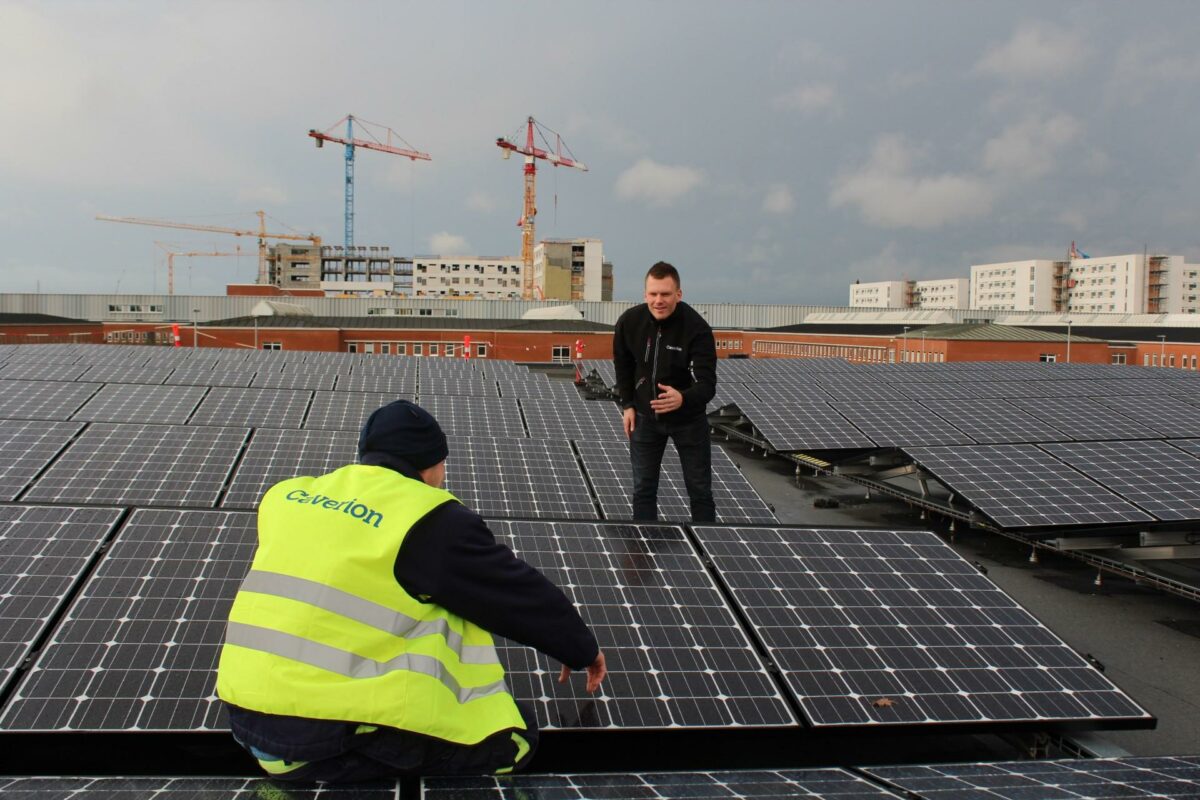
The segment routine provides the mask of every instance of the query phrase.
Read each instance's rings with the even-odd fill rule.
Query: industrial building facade
[[[863,283],[857,282],[850,286],[849,307],[854,308],[895,308],[950,309],[965,308],[969,298],[969,280],[964,278],[946,278],[917,281],[887,281]]]

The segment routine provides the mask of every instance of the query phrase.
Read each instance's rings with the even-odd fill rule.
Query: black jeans
[[[707,418],[703,414],[693,420],[665,423],[656,419],[654,415],[638,412],[630,442],[630,451],[634,486],[632,501],[634,521],[657,521],[657,497],[662,459],[668,439],[673,441],[680,458],[685,485],[689,497],[692,522],[715,522],[715,506],[711,484],[711,442]]]
[[[537,721],[532,706],[518,701],[518,707],[528,729],[515,733],[523,739],[527,749],[520,747],[509,730],[498,733],[475,745],[463,745],[393,729],[383,728],[371,733],[360,734],[355,737],[354,749],[337,756],[308,763],[290,772],[271,776],[274,781],[299,782],[353,783],[400,776],[423,775],[482,775],[522,768],[528,764],[537,748],[539,734]]]

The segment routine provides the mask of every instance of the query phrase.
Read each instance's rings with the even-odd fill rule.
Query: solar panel
[[[915,725],[958,722],[1105,722],[1150,718],[1148,714],[936,536],[928,531],[841,530],[801,528],[730,528],[694,526],[695,534],[785,677],[810,723],[817,727],[892,724]]]
[[[304,425],[305,429],[348,430],[359,432],[370,414],[379,408],[396,400],[402,399],[413,401],[414,395],[395,395],[383,393],[337,392],[323,392],[316,392]]]
[[[254,513],[140,509],[123,525],[106,556],[83,587],[27,674],[19,682],[0,719],[0,727],[7,730],[182,731],[225,729],[224,712],[215,695],[216,667],[231,604],[251,561],[257,539]]]
[[[432,414],[446,435],[469,436],[525,437],[525,430],[519,407],[515,399],[460,396],[425,396],[419,405]]]
[[[0,368],[0,379],[11,380],[27,380],[76,381],[87,369],[87,365],[51,363],[37,361],[24,363],[8,364]]]
[[[427,376],[423,371],[420,377],[418,393],[418,397],[422,399],[432,395],[457,395],[481,397],[500,397],[495,381],[485,379],[474,375],[459,377]]]
[[[1169,396],[1113,396],[1093,398],[1098,402],[1134,420],[1162,436],[1177,437],[1191,437],[1200,436],[1200,417],[1195,406]]]
[[[383,393],[396,397],[415,397],[417,386],[417,380],[415,375],[352,375],[338,375],[335,390],[339,392],[360,392]]]
[[[844,769],[828,769],[715,771],[707,772],[681,772],[561,774],[518,774],[504,777],[424,778],[421,785],[422,800],[469,800],[473,798],[563,800],[582,800],[596,798],[652,798],[656,800],[698,800],[702,798],[726,798],[730,800],[781,800],[785,798],[832,798],[836,800],[868,800],[872,798],[895,798],[893,794]]]
[[[815,383],[810,380],[797,379],[785,382],[755,382],[747,384],[730,384],[718,383],[716,388],[717,394],[730,397],[732,402],[747,400],[788,404],[815,401],[825,401],[830,399],[830,395],[824,391]],[[734,387],[746,385],[750,394],[739,391]]]
[[[599,515],[573,451],[568,441],[542,439],[450,436],[445,488],[472,509],[485,516],[579,519],[598,519]]]
[[[14,381],[0,380],[0,418],[63,420],[69,419],[93,394],[102,388],[100,384],[41,381]]]
[[[585,471],[598,496],[605,519],[632,519],[632,479],[629,446],[625,443],[613,441],[575,441],[576,446],[582,458]],[[727,453],[718,446],[712,449],[712,486],[718,521],[725,523],[778,522],[775,516]],[[665,521],[687,521],[691,519],[690,505],[677,452],[672,442],[668,443],[661,470],[658,495],[659,519]]]
[[[1080,397],[1073,397],[1067,400],[1051,399],[1013,399],[1012,403],[1023,410],[1068,435],[1073,439],[1082,441],[1109,439],[1140,439],[1155,438],[1155,432],[1102,404]]]
[[[826,403],[811,402],[783,407],[777,404],[765,403],[738,405],[739,409],[749,420],[773,449],[781,452],[807,450],[873,448],[875,444]]]
[[[1181,449],[1195,456],[1200,457],[1200,440],[1192,439],[1172,439],[1168,442],[1176,447]]]
[[[262,496],[275,483],[302,475],[319,476],[357,461],[357,447],[358,433],[347,431],[256,429],[253,434],[244,456],[237,467],[227,492],[221,503],[222,508],[256,508]]]
[[[289,371],[281,372],[260,370],[250,383],[250,387],[302,390],[320,390],[333,391],[336,378],[336,374],[313,374],[301,371]]]
[[[893,400],[885,403],[869,402],[835,401],[831,403],[834,409],[881,447],[893,447],[909,445],[944,445],[973,443],[971,438],[915,401]]]
[[[562,380],[519,380],[500,378],[498,384],[501,397],[509,399],[541,398],[567,402],[585,401],[585,399],[573,383]]]
[[[821,378],[819,385],[824,392],[835,400],[864,400],[888,402],[904,399],[904,395],[898,387],[890,383],[856,378],[850,379],[830,376]]]
[[[921,404],[928,408],[978,442],[991,443],[1017,443],[1070,440],[1066,434],[1026,413],[1012,404],[996,399],[972,399],[968,400],[922,400]]]
[[[917,766],[869,767],[862,771],[918,798],[980,800],[1051,800],[1075,798],[1157,798],[1161,800],[1193,800],[1200,795],[1200,756],[1148,757],[952,764]]]
[[[1110,441],[1100,442],[1045,444],[1042,448],[1105,487],[1115,492],[1160,520],[1200,520],[1200,460],[1162,441]]]
[[[242,428],[195,427],[93,423],[80,435],[22,497],[28,501],[98,503],[115,503],[127,505],[214,506],[249,431]]]
[[[160,800],[262,800],[269,797],[287,800],[395,800],[400,797],[396,783],[359,784],[338,786],[332,784],[288,785],[286,789],[267,778],[135,777],[20,777],[16,778],[0,778],[0,793],[15,800],[138,800],[153,798]]]
[[[189,364],[175,369],[164,383],[168,385],[248,387],[256,372],[252,369],[211,369],[206,366],[193,366]]]
[[[906,452],[954,492],[960,495],[1001,526],[1008,528],[1136,522],[1152,519],[1114,494],[1033,445],[976,445],[939,448],[905,448]]]
[[[681,528],[672,526],[539,522],[488,522],[494,532],[571,597],[596,635],[607,659],[608,677],[596,695],[587,695],[578,676],[566,684],[558,684],[559,665],[528,649],[498,641],[514,697],[533,703],[542,728],[624,728],[781,726],[796,724],[793,716]]]
[[[74,419],[109,422],[156,423],[160,424],[185,423],[208,390],[205,386],[167,386],[121,385],[105,385],[74,415]]]
[[[171,371],[171,367],[134,367],[124,364],[93,365],[77,380],[108,383],[162,385]]]
[[[190,425],[265,427],[296,429],[300,427],[312,396],[312,392],[268,389],[213,387],[204,398],[189,421]]]
[[[34,477],[38,475],[82,428],[82,424],[65,422],[24,421],[0,420],[0,500],[10,501],[16,499]]]
[[[15,670],[26,657],[101,544],[112,530],[121,514],[120,509],[58,507],[13,505],[0,507],[0,661],[0,690],[4,689]]]
[[[531,438],[604,440],[609,439],[625,440],[621,411],[617,405],[606,400],[574,402],[530,398],[519,401]]]

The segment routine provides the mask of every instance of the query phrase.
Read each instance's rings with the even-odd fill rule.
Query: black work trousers
[[[693,522],[715,522],[715,506],[711,482],[711,442],[708,421],[704,415],[682,422],[662,422],[653,415],[638,412],[630,442],[630,450],[634,488],[632,499],[634,521],[654,521],[658,519],[657,498],[662,460],[668,440],[673,442],[679,455]]]
[[[517,702],[518,708],[527,725],[526,730],[516,732],[525,746],[515,740],[511,731],[498,733],[475,745],[463,745],[393,729],[386,728],[354,736],[354,749],[330,758],[310,762],[290,772],[271,776],[273,780],[291,782],[354,783],[401,776],[430,775],[483,775],[512,771],[526,766],[536,752],[539,736],[538,725],[533,708],[524,702]]]

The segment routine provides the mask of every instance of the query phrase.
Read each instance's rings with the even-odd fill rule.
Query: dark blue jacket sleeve
[[[599,651],[595,638],[571,602],[557,586],[498,541],[478,514],[458,503],[451,502],[435,509],[413,526],[404,539],[395,564],[396,581],[417,600],[434,603],[495,634],[533,648],[577,671],[593,663]]]

